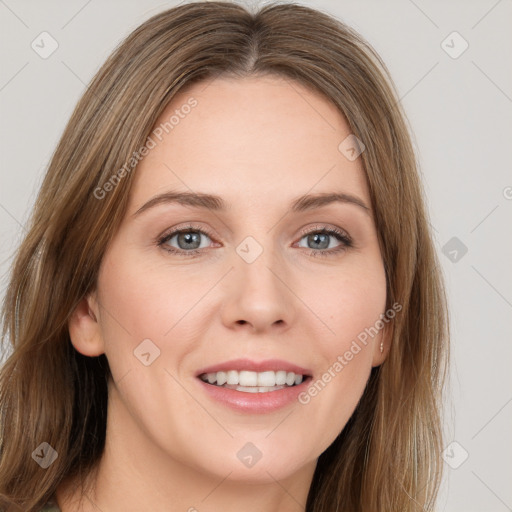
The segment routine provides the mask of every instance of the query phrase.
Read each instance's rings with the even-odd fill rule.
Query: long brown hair
[[[78,302],[94,289],[103,255],[125,213],[134,172],[124,165],[146,142],[160,113],[179,90],[196,82],[221,76],[278,75],[305,85],[335,104],[366,149],[362,154],[387,280],[387,309],[397,301],[403,308],[393,321],[392,343],[386,362],[372,370],[367,386],[354,414],[332,445],[319,458],[305,509],[309,512],[358,511],[380,512],[433,510],[441,478],[442,425],[441,421],[442,389],[449,357],[449,332],[445,293],[431,234],[409,128],[388,70],[374,50],[357,32],[333,17],[311,8],[291,3],[268,4],[254,14],[238,4],[223,2],[195,2],[174,7],[150,18],[129,35],[102,66],[74,110],[52,158],[29,221],[27,233],[15,256],[2,311],[4,350],[11,352],[0,371],[0,503],[5,509],[35,511],[51,497],[62,479],[75,475],[87,475],[99,462],[105,442],[108,366],[105,356],[84,357],[71,346],[67,322]],[[44,441],[53,447],[59,456],[46,470],[34,462],[32,454]],[[124,166],[123,177],[99,200],[98,192]]]

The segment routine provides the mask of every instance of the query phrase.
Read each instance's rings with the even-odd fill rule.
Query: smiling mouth
[[[204,373],[198,376],[204,382],[211,385],[248,393],[259,393],[275,391],[300,385],[304,381],[310,378],[310,376],[288,372],[284,370],[260,372],[229,370],[210,373]]]

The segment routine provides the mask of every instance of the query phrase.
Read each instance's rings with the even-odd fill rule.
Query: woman
[[[267,5],[254,15],[235,3],[199,2],[179,6],[156,15],[132,32],[101,68],[77,106],[52,159],[35,206],[29,230],[15,259],[4,309],[4,336],[14,347],[0,374],[1,433],[0,502],[5,510],[131,510],[400,511],[433,510],[441,476],[441,394],[448,358],[448,330],[445,297],[406,121],[384,63],[362,37],[341,22],[319,11],[292,4]]]

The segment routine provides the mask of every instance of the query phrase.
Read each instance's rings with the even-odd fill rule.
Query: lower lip
[[[272,412],[281,409],[298,400],[298,395],[306,389],[311,378],[307,377],[301,384],[273,391],[252,393],[239,391],[210,384],[205,382],[198,378],[199,383],[210,397],[219,402],[234,410],[249,413],[255,413],[259,414]]]

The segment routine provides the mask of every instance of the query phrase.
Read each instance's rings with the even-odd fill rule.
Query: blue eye
[[[190,226],[185,229],[178,229],[169,233],[159,240],[158,245],[163,247],[167,252],[188,256],[193,256],[200,255],[202,251],[201,242],[201,235],[210,238],[208,233],[200,229]],[[168,245],[168,243],[175,237],[178,244],[178,248]]]
[[[211,240],[212,236],[206,231],[190,225],[185,228],[175,229],[158,240],[158,245],[168,252],[177,255],[187,257],[196,257],[201,255],[206,246],[202,244],[201,239],[203,236]],[[344,251],[348,248],[353,247],[353,243],[350,237],[343,231],[325,226],[318,226],[313,230],[303,232],[300,240],[307,238],[307,243],[317,244],[317,247],[309,247],[311,256],[330,256]],[[340,244],[333,248],[329,248],[330,244],[329,238],[335,238]],[[176,239],[177,247],[169,244],[174,239]]]
[[[329,256],[344,251],[348,248],[353,247],[353,243],[350,237],[345,233],[335,228],[323,227],[319,228],[318,225],[315,230],[304,233],[302,239],[307,238],[307,243],[311,241],[313,245],[316,244],[320,247],[307,247],[312,249],[310,255],[314,257],[319,256]],[[330,244],[329,238],[336,238],[341,244],[327,251],[321,249],[328,249]]]

